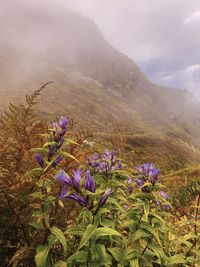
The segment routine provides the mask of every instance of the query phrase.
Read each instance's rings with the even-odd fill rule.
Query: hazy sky
[[[99,27],[108,41],[115,47],[126,54],[134,60],[148,76],[152,80],[158,83],[180,88],[185,88],[200,95],[200,0],[59,0],[72,9],[77,11],[93,19]]]

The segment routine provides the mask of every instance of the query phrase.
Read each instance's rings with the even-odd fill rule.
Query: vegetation
[[[200,227],[199,213],[200,199],[200,188],[198,180],[189,183],[174,194],[162,184],[160,180],[167,181],[167,175],[162,177],[159,170],[153,164],[147,163],[137,166],[132,162],[132,156],[128,158],[134,148],[126,143],[126,139],[123,135],[124,129],[118,131],[118,135],[116,140],[111,139],[112,147],[106,148],[91,142],[92,134],[88,131],[79,128],[74,121],[61,117],[55,121],[50,123],[38,120],[34,107],[37,97],[46,86],[47,83],[31,95],[27,95],[25,105],[16,106],[11,104],[8,112],[2,115],[0,135],[0,244],[1,266],[31,266],[44,267],[53,266],[57,267],[76,266],[200,266],[200,237],[199,233]],[[117,158],[116,151],[120,154],[120,159]],[[183,212],[184,207],[189,212]]]

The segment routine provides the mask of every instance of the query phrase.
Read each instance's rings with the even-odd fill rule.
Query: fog
[[[115,47],[129,56],[137,63],[150,79],[157,83],[179,88],[185,88],[200,96],[200,4],[200,0],[161,0],[111,0],[107,1],[95,0],[65,0],[67,6],[95,20],[109,42]]]
[[[178,88],[186,89],[199,96],[200,92],[200,4],[199,0],[162,0],[111,0],[107,1],[97,0],[46,0],[40,1],[26,0],[1,0],[0,9],[0,24],[1,34],[0,45],[1,61],[5,68],[1,72],[1,77],[6,78],[7,66],[12,74],[19,75],[15,72],[21,68],[28,74],[31,75],[34,68],[44,68],[46,64],[50,65],[59,60],[65,65],[62,55],[53,53],[55,46],[70,57],[71,66],[77,60],[75,54],[82,46],[89,51],[93,49],[88,41],[82,39],[82,31],[78,37],[73,32],[77,25],[67,27],[67,18],[66,13],[68,8],[80,13],[85,16],[95,21],[107,41],[115,48],[132,58],[150,79],[156,83]],[[69,37],[71,44],[74,39],[74,46],[81,45],[75,50],[69,43]],[[88,32],[88,39],[94,36]],[[51,54],[51,62],[49,62],[49,54]],[[95,40],[97,44],[98,37],[96,35]],[[38,65],[38,59],[42,59],[40,63]],[[9,58],[6,55],[8,50]]]

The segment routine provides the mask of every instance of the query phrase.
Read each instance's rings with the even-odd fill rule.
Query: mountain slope
[[[129,142],[137,152],[134,157],[139,160],[142,156],[141,149],[147,151],[143,160],[154,159],[162,166],[164,154],[169,168],[175,168],[180,165],[192,162],[199,162],[200,156],[198,148],[200,144],[200,117],[198,104],[189,93],[185,91],[166,88],[152,84],[144,75],[133,61],[110,46],[96,26],[92,21],[74,12],[67,10],[62,5],[37,1],[31,4],[21,0],[16,0],[15,3],[3,0],[0,13],[0,28],[3,38],[0,39],[0,96],[1,112],[5,109],[10,101],[21,101],[23,95],[46,81],[54,81],[41,99],[38,109],[42,115],[52,118],[59,114],[73,117],[85,127],[89,127],[100,136],[114,134],[115,124],[128,125]]]

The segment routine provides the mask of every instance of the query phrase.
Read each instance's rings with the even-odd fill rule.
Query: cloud
[[[170,75],[166,75],[168,76],[164,76],[159,80],[162,82],[171,82],[174,78],[174,76]]]
[[[189,72],[193,72],[200,71],[200,64],[195,64],[197,65],[192,65],[187,68],[186,71]]]
[[[134,60],[145,73],[153,82],[160,83],[168,86],[188,89],[200,96],[199,87],[200,42],[199,33],[200,11],[200,0],[147,0],[109,0],[105,1],[101,0],[33,0],[1,0],[0,17],[1,26],[7,20],[3,18],[8,14],[16,15],[13,11],[13,6],[17,6],[20,12],[26,15],[21,8],[19,3],[30,3],[31,8],[39,11],[41,6],[52,9],[52,15],[58,4],[62,4],[63,10],[66,7],[76,11],[94,20],[105,37],[111,45]],[[8,30],[10,40],[14,39],[12,32],[16,25],[12,26]],[[23,38],[18,38],[19,45],[23,46]],[[49,41],[47,37],[46,44],[51,44],[57,39]],[[9,6],[8,10],[4,10],[4,2],[5,6]],[[27,24],[31,22],[31,18],[27,18]],[[21,27],[27,27],[24,23]],[[40,46],[41,51],[44,48]]]
[[[187,24],[193,22],[200,22],[200,10],[199,10],[195,12],[190,15],[189,14],[189,18],[188,16],[184,22],[184,24]]]
[[[198,91],[199,85],[196,78],[194,79],[184,71],[191,66],[195,66],[200,64],[200,50],[199,23],[191,23],[200,21],[200,0],[147,0],[110,0],[106,1],[98,0],[65,0],[65,4],[69,7],[93,19],[99,27],[110,44],[133,59],[152,81],[179,88],[186,88],[194,93],[196,83],[196,91],[199,96],[200,94]]]

